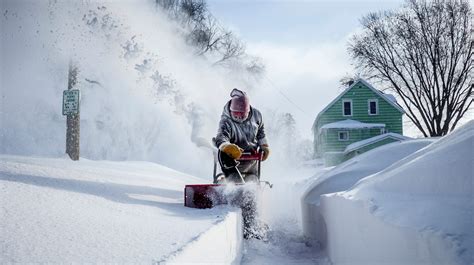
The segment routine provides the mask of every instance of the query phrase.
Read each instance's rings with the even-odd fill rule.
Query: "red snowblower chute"
[[[220,179],[226,177],[221,173],[217,173],[217,159],[215,154],[214,157],[214,165],[213,174],[214,184],[200,184],[186,185],[184,191],[184,206],[194,208],[211,208],[217,205],[222,204],[226,204],[227,201],[223,192],[226,184],[216,184]],[[267,181],[260,181],[261,164],[263,152],[257,152],[253,153],[244,153],[236,162],[252,160],[257,160],[257,165],[258,169],[257,171],[258,183],[263,182],[272,187],[272,185]],[[238,174],[240,174],[239,170],[236,168]],[[237,185],[243,185],[241,184],[234,184]],[[240,175],[243,180],[242,176]]]

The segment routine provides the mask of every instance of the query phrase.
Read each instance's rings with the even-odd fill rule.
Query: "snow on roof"
[[[382,94],[386,96],[385,97],[392,101],[392,102],[397,103],[397,101],[395,97],[396,96],[394,96],[391,94],[384,94],[386,93]]]
[[[411,138],[395,133],[386,133],[363,140],[348,145],[344,151],[344,155],[350,152],[360,148],[371,144],[382,140],[387,138],[391,138],[397,140],[401,140],[399,141],[406,140],[411,139]]]
[[[353,129],[372,128],[384,128],[386,124],[378,123],[366,123],[354,120],[348,119],[344,120],[331,123],[326,124],[321,127],[320,130],[327,129]]]

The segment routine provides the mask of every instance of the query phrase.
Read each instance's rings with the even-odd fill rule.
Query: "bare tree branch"
[[[361,19],[363,32],[354,36],[349,43],[349,52],[356,64],[357,69],[362,73],[379,81],[400,97],[408,117],[425,136],[439,136],[444,135],[453,130],[472,104],[473,78],[474,63],[473,58],[473,32],[472,11],[467,0],[438,0],[434,1],[420,0],[406,0],[405,5],[397,12],[388,12],[370,13]]]

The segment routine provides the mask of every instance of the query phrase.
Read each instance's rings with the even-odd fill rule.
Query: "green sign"
[[[71,89],[73,90],[67,90],[63,91],[63,103],[62,114],[65,115],[74,115],[79,114],[79,103],[80,91],[76,89]]]

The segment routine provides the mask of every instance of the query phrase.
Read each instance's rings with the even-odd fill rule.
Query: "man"
[[[270,152],[265,135],[264,126],[261,113],[249,104],[249,99],[245,92],[234,88],[230,94],[231,98],[224,107],[219,126],[217,135],[214,139],[214,143],[218,149],[218,159],[226,181],[238,183],[255,182],[259,181],[257,175],[258,165],[256,160],[246,161],[237,161],[241,156],[243,152],[254,152],[259,150],[263,152],[262,161],[266,160]],[[254,238],[261,239],[266,236],[263,233],[269,228],[264,225],[258,225],[256,218],[256,210],[255,195],[250,192],[244,191],[240,197],[239,203],[242,209],[244,225],[244,238]]]
[[[235,170],[236,161],[240,158],[243,152],[254,152],[260,149],[263,153],[262,161],[266,160],[270,152],[265,135],[261,112],[249,105],[249,99],[245,92],[234,88],[230,94],[231,98],[224,107],[219,126],[217,135],[214,139],[215,145],[219,149],[218,156],[219,163],[227,181],[238,182],[243,182],[237,174]],[[240,161],[237,167],[245,181],[258,181],[257,175],[257,161]]]

